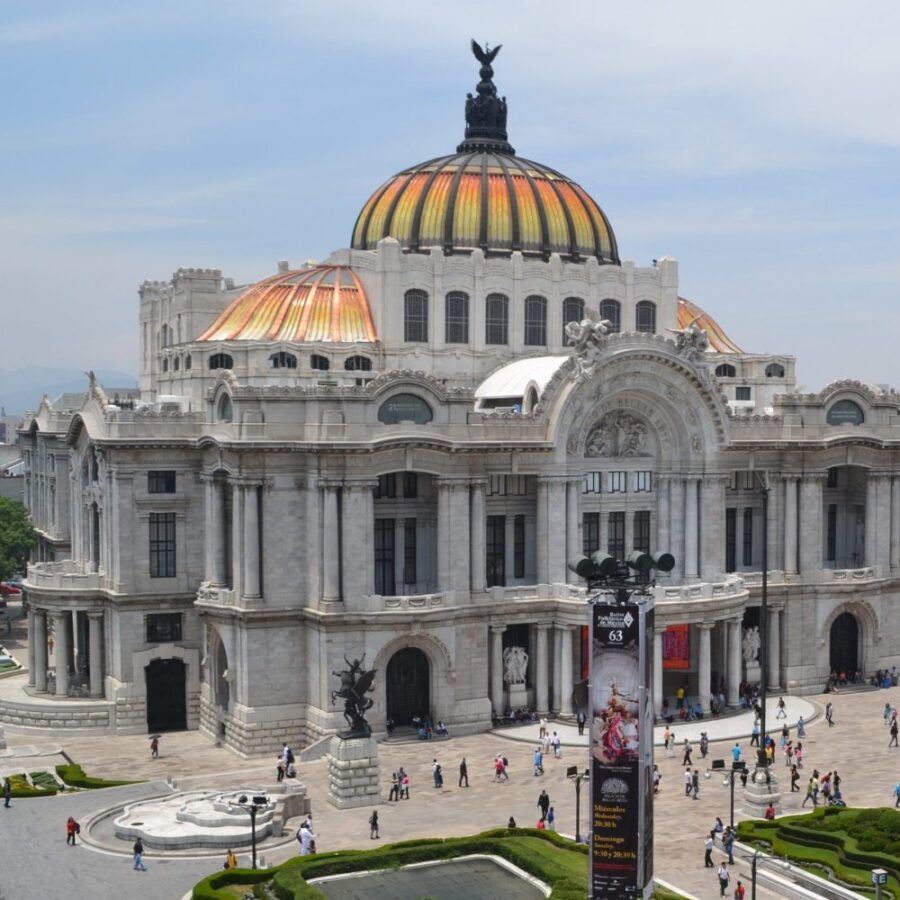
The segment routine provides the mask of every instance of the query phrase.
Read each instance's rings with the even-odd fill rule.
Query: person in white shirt
[[[311,831],[311,823],[307,821],[302,824],[299,830],[297,837],[300,844],[300,855],[309,855],[312,851],[312,847],[317,836]]]

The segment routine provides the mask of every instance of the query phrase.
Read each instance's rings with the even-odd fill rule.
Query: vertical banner
[[[649,604],[595,602],[592,607],[590,692],[592,712],[591,727],[591,798],[592,804],[591,895],[594,900],[644,897],[652,891],[652,714],[651,684],[652,610]]]

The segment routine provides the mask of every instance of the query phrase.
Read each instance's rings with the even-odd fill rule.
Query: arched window
[[[486,299],[485,338],[485,343],[489,345],[508,345],[508,333],[509,301],[507,296],[497,293],[488,294]]]
[[[346,371],[370,371],[372,367],[372,363],[370,359],[363,356],[356,355],[358,356],[352,356],[346,359],[344,366]]]
[[[270,355],[269,360],[270,367],[274,369],[282,368],[297,369],[297,359],[295,355],[282,351]]]
[[[328,371],[330,368],[330,362],[327,357],[317,354],[313,354],[311,357],[311,367],[313,370],[324,371]]]
[[[767,364],[765,371],[765,376],[772,378],[783,378],[785,375],[785,367],[776,363]]]
[[[826,420],[829,425],[861,425],[864,421],[864,414],[860,406],[852,400],[844,399],[837,402],[831,406],[827,413]]]
[[[404,298],[404,340],[408,342],[428,342],[428,294],[424,291],[416,289],[406,291]]]
[[[180,357],[176,356],[173,360],[172,366],[174,371],[178,371],[180,368]]]
[[[162,372],[165,372],[164,373],[168,371],[168,360],[167,358],[163,358],[162,363]]]
[[[233,369],[233,360],[231,356],[225,353],[214,353],[209,360],[209,368],[214,370],[217,369]]]
[[[599,311],[601,320],[608,320],[611,324],[611,331],[617,333],[621,331],[621,305],[618,300],[610,299],[605,299],[601,301]]]
[[[543,296],[531,295],[525,299],[525,316],[524,345],[529,346],[546,346],[546,319],[547,301]]]
[[[567,297],[563,303],[563,317],[562,321],[563,331],[563,341],[566,342],[565,330],[567,325],[572,322],[581,322],[584,318],[584,302],[581,298],[575,297]]]
[[[184,369],[189,370],[192,368],[192,359],[191,354],[186,354],[184,362]]]
[[[220,397],[217,406],[217,420],[221,422],[231,422],[233,419],[233,411],[231,398],[227,393],[223,393]]]
[[[445,343],[467,344],[469,340],[469,296],[464,292],[454,291],[448,293],[445,299]]]
[[[169,346],[171,342],[170,331],[168,324],[163,324],[161,328],[160,339],[160,346],[164,348]]]
[[[639,301],[636,306],[636,331],[640,333],[648,333],[652,334],[656,332],[656,305],[650,301]]]
[[[732,378],[736,377],[736,367],[730,364],[721,364],[715,368],[715,376],[723,378]]]

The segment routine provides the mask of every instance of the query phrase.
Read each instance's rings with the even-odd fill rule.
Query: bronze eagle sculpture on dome
[[[478,42],[472,39],[471,46],[472,51],[477,60],[485,66],[490,66],[502,47],[502,44],[498,45],[492,50],[489,48],[489,44],[486,41],[484,50]]]

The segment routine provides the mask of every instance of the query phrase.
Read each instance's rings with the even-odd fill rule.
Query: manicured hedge
[[[74,763],[57,766],[56,771],[65,784],[71,787],[85,789],[93,789],[122,786],[139,783],[131,780],[108,780],[87,776],[80,765]]]
[[[15,799],[22,799],[38,797],[54,796],[58,790],[57,785],[51,788],[43,789],[39,786],[36,787],[29,784],[25,776],[20,774],[10,776],[11,790],[11,796]]]

